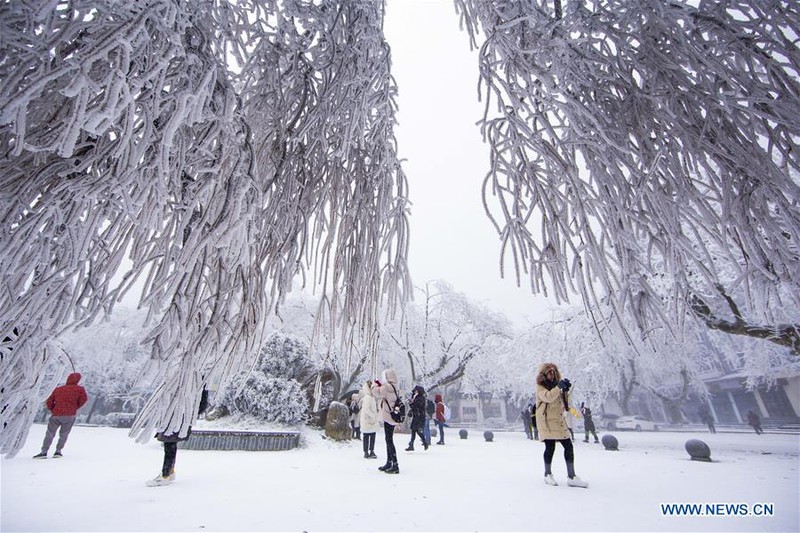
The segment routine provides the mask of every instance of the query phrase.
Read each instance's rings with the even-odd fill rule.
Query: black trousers
[[[397,464],[397,455],[396,450],[393,439],[394,431],[395,427],[387,422],[384,422],[385,439],[386,443],[387,453],[387,462],[389,462]]]
[[[174,470],[176,460],[177,448],[178,447],[177,442],[164,442],[164,460],[162,470],[162,476],[166,477],[170,475]]]
[[[362,433],[363,438],[362,440],[364,453],[374,453],[374,447],[376,436],[375,431],[370,433]]]
[[[564,457],[567,467],[569,477],[571,478],[575,476],[574,469],[574,449],[571,439],[563,439],[559,440],[551,439],[544,439],[545,447],[544,455],[545,471],[545,475],[551,474],[551,465],[555,450],[556,443],[560,442],[564,448]]]
[[[424,445],[430,444],[426,440],[423,432],[423,428],[416,428],[412,427],[411,433],[411,437],[409,445],[412,446],[414,445],[416,435],[419,435],[420,439]]]

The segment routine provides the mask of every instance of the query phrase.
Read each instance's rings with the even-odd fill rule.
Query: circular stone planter
[[[468,431],[465,429],[460,429],[459,432],[459,437],[462,439],[467,439],[468,435]]]
[[[606,434],[602,437],[601,441],[603,445],[607,451],[618,451],[619,442],[616,437],[610,434]]]
[[[698,439],[691,439],[686,441],[685,446],[686,451],[691,456],[691,460],[698,461],[711,462],[710,449],[706,443]]]

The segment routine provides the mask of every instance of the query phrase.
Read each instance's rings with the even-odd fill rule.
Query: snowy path
[[[75,427],[62,459],[33,460],[44,432],[44,425],[35,425],[22,452],[14,459],[2,459],[0,525],[2,531],[558,531],[798,531],[800,437],[796,435],[754,434],[641,433],[615,432],[622,449],[609,453],[599,445],[575,442],[577,474],[590,483],[590,489],[567,488],[561,448],[557,448],[554,473],[561,486],[549,487],[542,482],[542,444],[526,440],[523,433],[495,433],[495,443],[484,442],[482,432],[471,430],[469,440],[458,440],[456,429],[449,429],[447,445],[405,453],[406,435],[396,436],[401,475],[385,475],[376,470],[386,456],[381,434],[375,447],[380,460],[363,460],[359,442],[337,443],[323,440],[317,432],[306,432],[307,447],[285,452],[228,452],[179,450],[176,482],[168,487],[146,488],[143,482],[157,474],[163,454],[157,442],[139,446],[121,429]],[[774,516],[663,516],[661,503],[774,504]],[[683,446],[687,438],[701,438],[711,446],[713,463],[690,462]]]

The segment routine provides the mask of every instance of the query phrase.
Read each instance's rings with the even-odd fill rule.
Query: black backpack
[[[435,414],[435,408],[436,408],[435,404],[432,400],[428,399],[427,398],[426,405],[426,411],[429,417],[433,418]]]
[[[406,406],[400,398],[394,385],[392,384],[394,390],[396,395],[396,399],[394,405],[390,407],[389,412],[391,417],[393,421],[399,423],[403,423],[405,419],[406,415]]]

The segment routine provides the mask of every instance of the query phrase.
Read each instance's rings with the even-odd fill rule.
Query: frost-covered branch
[[[717,316],[700,296],[692,294],[691,310],[708,328],[724,332],[729,334],[746,336],[766,340],[775,344],[789,348],[795,355],[800,355],[800,324],[756,325],[747,322],[742,316],[736,304],[720,285],[717,289],[729,305],[734,318],[730,320]]]
[[[564,301],[577,292],[588,302],[612,304],[617,316],[630,315],[643,332],[688,310],[689,294],[710,291],[721,282],[737,288],[747,312],[767,322],[779,323],[784,309],[797,309],[800,302],[800,145],[800,50],[795,39],[800,29],[798,4],[776,0],[742,0],[731,2],[580,0],[562,3],[545,0],[512,3],[502,0],[454,0],[473,45],[480,48],[480,89],[487,102],[481,128],[490,147],[491,165],[484,184],[484,203],[501,239],[501,271],[509,258],[519,283],[523,274],[528,276],[531,290]],[[652,280],[667,272],[670,285],[656,289]]]
[[[13,339],[2,345],[3,430],[0,452],[14,455],[28,429],[33,406],[44,393],[39,377],[54,360],[48,343],[70,328],[86,324],[112,309],[128,291],[143,285],[140,305],[149,309],[154,324],[146,339],[160,384],[138,419],[132,432],[147,440],[156,429],[185,432],[195,415],[202,385],[214,375],[220,380],[249,365],[262,341],[264,322],[299,277],[325,294],[319,317],[349,345],[361,335],[374,347],[378,305],[404,301],[408,286],[406,181],[397,158],[394,134],[396,88],[389,72],[390,54],[382,32],[382,1],[355,0],[314,3],[299,1],[156,0],[145,2],[34,0],[4,3],[0,8],[0,32],[5,60],[0,62],[0,267],[0,338]]]

